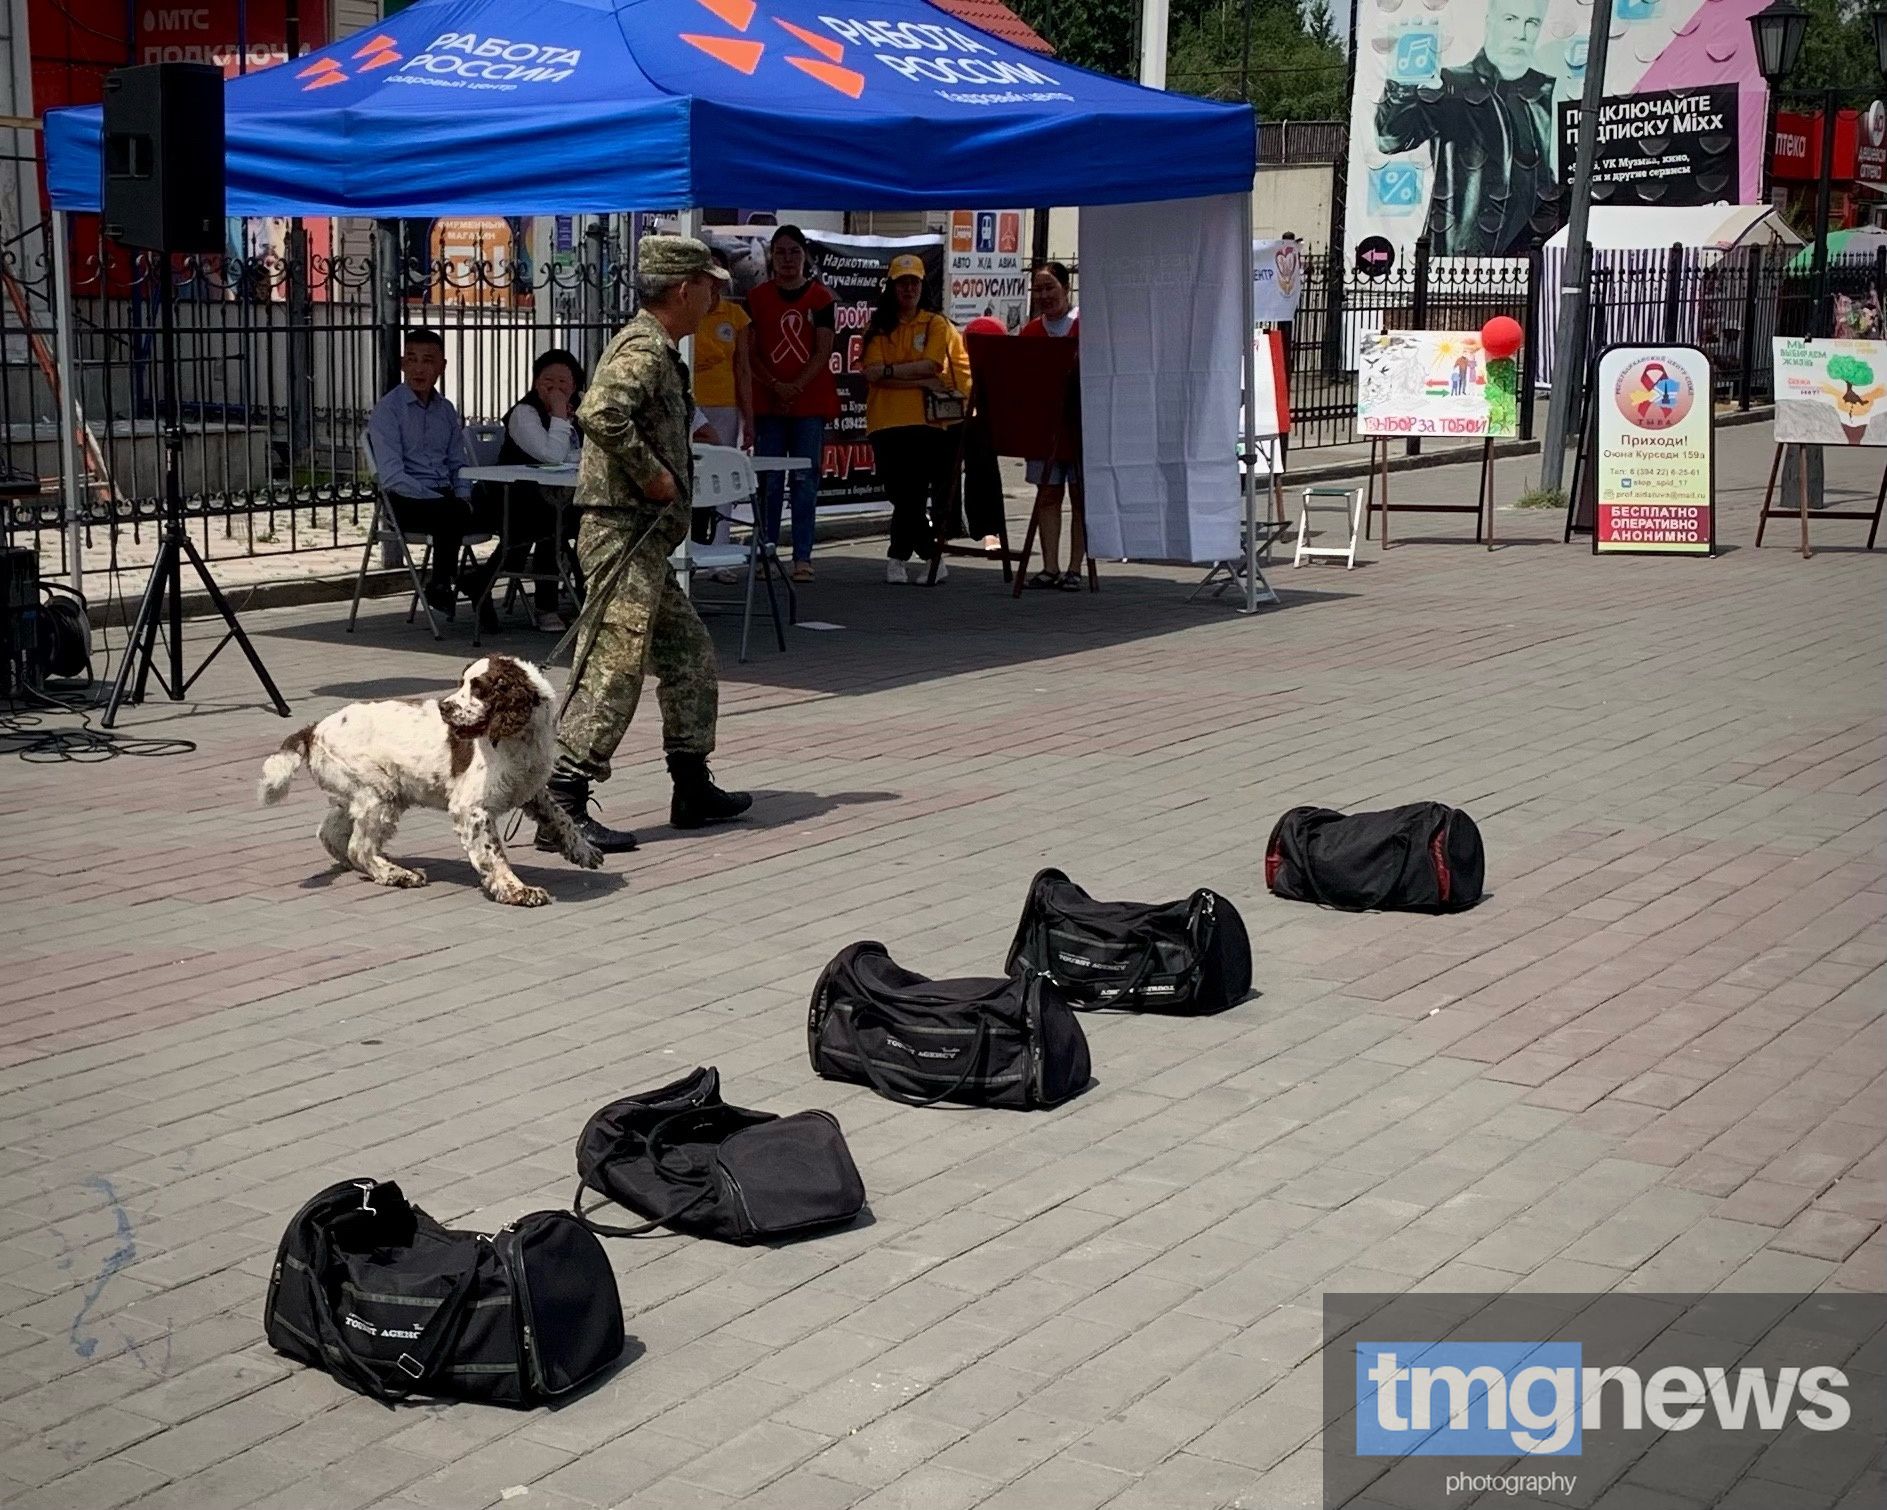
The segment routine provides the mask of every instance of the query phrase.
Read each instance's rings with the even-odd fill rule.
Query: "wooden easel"
[[[1070,467],[1065,489],[1070,516],[1069,548],[1072,555],[1073,536],[1078,524],[1083,543],[1087,585],[1090,593],[1099,593],[1098,570],[1092,554],[1085,549],[1087,542],[1084,485],[1079,472],[1080,436],[1078,421],[1075,426],[1072,445],[1064,446],[1070,405],[1064,403],[1061,420],[1054,433],[1054,443],[1049,449],[1050,460],[1044,462],[1045,470],[1061,464]],[[1011,598],[1020,598],[1027,584],[1029,562],[1044,510],[1039,495],[1032,509],[1016,568]],[[1065,449],[1072,452],[1071,459],[1064,461],[1059,458]]]
[[[962,510],[965,435],[970,420],[954,428],[949,490],[938,517],[932,520],[934,531],[933,546],[927,566],[926,585],[934,585],[942,558],[947,555],[988,560],[992,554],[980,546],[955,545],[945,534],[948,524],[954,522]],[[998,514],[997,531],[1000,542],[998,557],[1004,582],[1010,582],[1013,566],[1005,509]]]
[[[1043,507],[1038,501],[1031,514],[1017,562],[1011,597],[1020,598],[1026,585],[1031,554],[1038,532]],[[1073,473],[1066,482],[1066,496],[1070,514],[1070,544],[1072,549],[1073,530],[1079,525],[1084,545],[1086,541],[1085,504],[1083,485],[1078,473]],[[1088,591],[1098,593],[1098,573],[1095,560],[1092,555],[1084,552]]]
[[[1812,556],[1809,534],[1808,444],[1786,442],[1777,444],[1767,483],[1754,544],[1760,549],[1768,519],[1800,514],[1800,552],[1804,560]],[[1873,511],[1845,510],[1816,510],[1813,517],[1824,520],[1869,521],[1871,525],[1866,544],[1866,550],[1873,551],[1887,497],[1887,469],[1885,469]],[[1772,508],[1772,501],[1785,450],[1791,443],[1796,447],[1798,463],[1798,505],[1794,510],[1788,507]]]
[[[1487,437],[1483,443],[1476,504],[1408,503],[1394,505],[1393,510],[1408,513],[1473,514],[1476,518],[1475,543],[1485,543],[1490,551],[1494,545],[1494,519],[1492,455],[1493,437]],[[1368,490],[1365,503],[1364,536],[1369,539],[1375,514],[1380,511],[1382,520],[1381,545],[1385,552],[1390,549],[1389,522],[1392,509],[1389,491],[1389,437],[1374,437],[1372,443]],[[1380,475],[1381,501],[1377,502],[1376,491]]]

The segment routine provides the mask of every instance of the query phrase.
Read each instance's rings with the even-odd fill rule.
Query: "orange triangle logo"
[[[380,34],[358,48],[352,55],[356,58],[364,57],[369,53],[393,49],[396,45],[394,39],[385,34]]]
[[[803,72],[833,89],[853,99],[860,98],[866,83],[862,74],[835,64],[821,61],[790,56],[786,60]]]
[[[756,9],[755,0],[698,0],[699,4],[735,30],[744,32],[751,25]]]
[[[401,55],[394,51],[387,51],[376,54],[362,65],[360,71],[365,72],[385,67],[401,61]]]
[[[841,62],[844,52],[843,45],[832,38],[822,36],[791,22],[775,17],[775,23],[833,63]]]
[[[757,68],[764,52],[764,43],[690,34],[682,34],[680,39],[724,64],[746,75],[752,75]]]
[[[300,78],[307,78],[317,75],[324,74],[337,73],[341,71],[341,65],[332,58],[323,58],[313,63],[299,72],[296,76]]]
[[[305,87],[304,92],[340,84],[347,81],[346,74],[337,71],[324,74],[308,83]]]

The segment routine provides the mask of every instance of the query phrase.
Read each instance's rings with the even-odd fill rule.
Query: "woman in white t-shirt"
[[[577,358],[568,351],[554,349],[542,353],[534,362],[531,388],[511,409],[505,418],[505,439],[499,458],[500,465],[572,465],[579,459],[583,436],[576,415],[586,377]],[[561,634],[566,626],[561,616],[556,573],[559,504],[568,504],[570,489],[547,489],[533,482],[512,485],[512,533],[519,545],[530,544],[538,627]],[[562,515],[566,545],[573,544],[577,520],[575,511],[565,508]]]
[[[1045,458],[1027,460],[1027,480],[1036,486],[1035,512],[1043,554],[1043,568],[1029,579],[1029,586],[1077,591],[1082,587],[1080,572],[1086,545],[1083,512],[1079,505],[1081,485],[1079,461],[1063,462]],[[1070,300],[1071,273],[1065,264],[1053,261],[1041,263],[1032,275],[1032,293],[1039,313],[1018,332],[1021,337],[1063,338],[1079,341],[1079,311]],[[1069,551],[1066,572],[1057,572],[1064,493],[1072,487],[1077,502],[1070,512]]]

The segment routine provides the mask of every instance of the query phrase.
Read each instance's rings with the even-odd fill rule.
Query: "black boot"
[[[605,854],[631,852],[639,846],[633,832],[609,828],[589,815],[590,784],[586,776],[555,773],[547,784],[545,796],[570,818],[585,839]],[[562,847],[547,826],[540,823],[534,843],[537,850],[558,853]]]
[[[666,761],[674,784],[674,792],[671,803],[671,826],[680,829],[692,829],[737,818],[752,806],[752,798],[749,794],[724,791],[713,783],[705,757],[700,755],[669,754]]]

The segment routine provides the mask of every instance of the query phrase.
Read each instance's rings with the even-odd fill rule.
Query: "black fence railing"
[[[208,557],[256,556],[362,544],[372,501],[358,440],[375,399],[396,380],[401,329],[422,323],[441,329],[448,345],[447,391],[468,420],[498,420],[524,391],[535,354],[561,345],[591,363],[634,306],[627,265],[609,238],[590,238],[574,258],[533,268],[470,250],[423,260],[402,254],[391,238],[366,228],[331,256],[311,253],[305,232],[292,229],[277,251],[250,258],[177,259],[185,488],[193,535]],[[1476,329],[1499,313],[1518,319],[1529,336],[1523,351],[1521,436],[1534,435],[1538,394],[1552,370],[1559,270],[1555,252],[1510,259],[1439,258],[1419,243],[1378,274],[1361,274],[1342,256],[1305,252],[1297,317],[1286,327],[1295,453],[1356,442],[1354,371],[1359,339],[1378,328]],[[95,553],[149,545],[162,491],[163,451],[157,407],[156,263],[94,241],[75,259],[72,338],[78,369],[79,543],[90,567]],[[1591,343],[1666,339],[1698,344],[1712,358],[1717,401],[1746,407],[1771,397],[1771,337],[1832,330],[1832,310],[1817,322],[1808,260],[1794,248],[1674,249],[1596,255],[1591,276]],[[70,570],[55,369],[52,262],[47,231],[39,227],[0,248],[0,414],[8,479],[0,493],[8,541],[36,544],[47,573]],[[1860,303],[1887,298],[1887,254],[1833,262],[1831,292]]]
[[[529,269],[470,250],[426,261],[407,258],[369,230],[356,251],[315,255],[298,229],[280,251],[251,258],[175,258],[183,487],[194,539],[207,557],[259,556],[364,543],[373,496],[359,441],[372,405],[397,379],[402,330],[424,324],[442,331],[448,362],[445,390],[468,421],[499,420],[528,388],[533,358],[548,347],[565,347],[590,364],[634,307],[628,267],[603,243],[581,260]],[[159,510],[165,466],[159,412],[157,261],[96,241],[74,258],[72,333],[80,408],[81,544],[87,550],[148,544]],[[41,228],[4,251],[5,306],[0,312],[0,407],[11,477],[38,482],[38,493],[6,500],[7,539],[39,546],[43,571],[66,570],[50,245]]]
[[[1510,315],[1526,330],[1519,421],[1521,438],[1533,437],[1538,395],[1550,380],[1557,333],[1561,255],[1556,249],[1522,258],[1444,258],[1431,255],[1425,242],[1396,255],[1385,271],[1363,274],[1338,254],[1307,254],[1300,263],[1303,288],[1295,319],[1286,327],[1293,450],[1355,443],[1355,370],[1358,341],[1380,329],[1478,329],[1493,315]],[[1817,321],[1813,275],[1806,255],[1792,247],[1751,247],[1726,252],[1677,246],[1665,250],[1596,252],[1590,275],[1588,351],[1624,341],[1664,341],[1698,345],[1711,359],[1716,399],[1743,409],[1772,398],[1771,340],[1778,336],[1834,333],[1834,304],[1843,298],[1859,305],[1887,301],[1887,248],[1870,257],[1832,259],[1829,270],[1830,306]]]

